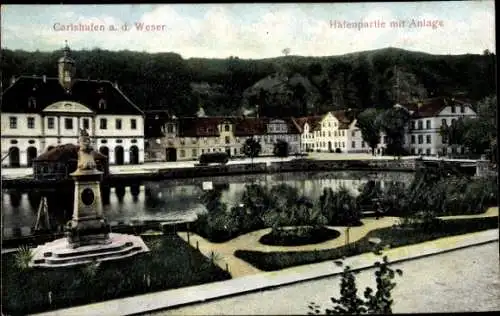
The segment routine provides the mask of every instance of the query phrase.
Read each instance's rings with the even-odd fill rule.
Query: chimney
[[[46,75],[43,75],[43,83],[46,83]]]

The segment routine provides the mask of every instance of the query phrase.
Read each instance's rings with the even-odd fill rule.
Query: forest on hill
[[[201,106],[207,115],[238,115],[255,112],[256,108],[261,116],[295,116],[310,115],[341,108],[389,107],[396,102],[405,103],[428,97],[449,95],[460,92],[474,101],[495,93],[496,85],[495,67],[496,55],[486,51],[481,55],[434,55],[391,48],[327,57],[305,57],[289,55],[275,58],[253,60],[241,59],[235,56],[223,59],[183,58],[177,53],[151,53],[131,51],[110,51],[99,49],[71,52],[76,62],[78,78],[102,79],[117,82],[121,90],[143,110],[166,110],[178,116],[193,116]],[[63,55],[62,50],[51,52],[31,52],[2,49],[1,67],[2,71],[2,86],[4,90],[9,86],[12,76],[37,75],[57,76],[56,60]]]

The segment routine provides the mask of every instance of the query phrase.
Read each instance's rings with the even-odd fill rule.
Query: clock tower
[[[70,56],[70,49],[66,40],[66,44],[64,50],[64,56],[59,59],[58,64],[58,73],[59,83],[63,86],[65,90],[69,92],[71,88],[75,75],[76,71],[75,62]]]

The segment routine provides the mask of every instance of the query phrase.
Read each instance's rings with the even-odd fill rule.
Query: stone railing
[[[329,161],[323,160],[305,160],[295,160],[284,162],[275,162],[271,163],[268,169],[268,172],[282,172],[305,171],[320,171],[343,170],[365,170],[414,171],[416,167],[415,160],[333,160]]]

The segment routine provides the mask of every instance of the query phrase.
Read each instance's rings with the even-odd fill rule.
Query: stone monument
[[[80,130],[77,170],[71,174],[75,182],[74,197],[74,206],[73,217],[68,223],[66,229],[66,238],[58,239],[35,248],[31,266],[48,267],[69,266],[87,263],[94,261],[103,261],[119,259],[150,251],[140,237],[132,235],[112,233],[109,225],[103,215],[100,186],[103,173],[96,169],[96,164],[92,155],[92,149],[90,137],[86,130]]]

